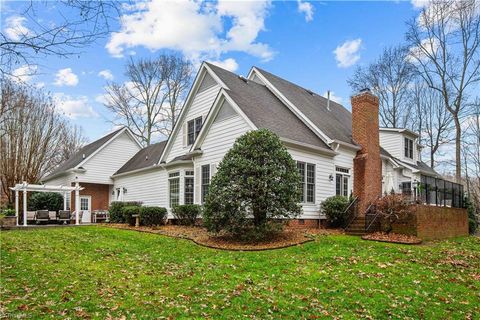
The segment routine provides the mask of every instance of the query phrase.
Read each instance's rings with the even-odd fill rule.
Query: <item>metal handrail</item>
[[[344,227],[344,229],[347,229],[350,224],[354,221],[356,216],[356,212],[355,207],[353,211],[353,212],[349,214],[349,215],[346,220],[347,221]],[[347,207],[344,212],[344,214],[348,212],[357,202],[358,201],[358,197],[354,197],[350,204]]]
[[[365,231],[368,232],[373,224],[375,222],[379,215],[379,212],[376,212],[374,216],[369,225],[365,227]],[[374,205],[375,203],[375,201],[374,201],[370,203],[370,204],[367,208],[365,212],[365,217]],[[367,221],[366,219],[365,221]]]

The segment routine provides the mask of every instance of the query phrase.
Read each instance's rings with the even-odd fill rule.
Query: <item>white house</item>
[[[128,128],[120,128],[89,144],[80,149],[78,152],[41,180],[45,184],[60,186],[72,186],[78,181],[84,189],[80,193],[80,209],[83,211],[82,222],[91,222],[91,212],[94,210],[107,210],[111,201],[115,197],[113,187],[114,182],[111,177],[114,173],[137,153],[142,147],[133,134]],[[75,202],[68,198],[67,201],[67,209],[75,210]]]
[[[364,143],[355,139],[352,130],[352,114],[341,105],[324,97],[256,67],[251,68],[247,79],[209,63],[203,63],[194,82],[183,109],[169,139],[141,150],[112,175],[115,194],[114,200],[125,201],[141,201],[145,205],[155,205],[170,208],[179,204],[202,204],[209,187],[210,181],[223,157],[238,137],[250,130],[268,128],[279,136],[297,163],[298,168],[303,176],[304,186],[302,221],[323,219],[319,204],[326,198],[337,194],[347,196],[354,192],[354,159],[367,149],[370,138]],[[370,158],[376,151],[379,165],[378,170],[366,170],[371,176],[357,180],[376,180],[378,187],[373,188],[358,185],[356,189],[371,190],[372,194],[392,191],[410,193],[416,180],[420,181],[422,175],[434,177],[438,174],[419,159],[418,135],[406,129],[386,129],[378,127],[378,100],[373,99],[365,108],[361,101],[355,105],[352,98],[352,110],[357,110],[360,115],[353,119],[359,133],[366,128],[371,131],[367,136],[376,138],[377,143],[370,147]],[[367,115],[373,112],[373,117]]]
[[[181,113],[168,140],[142,148],[129,129],[122,128],[86,146],[51,174],[43,179],[45,183],[70,186],[76,180],[85,188],[81,195],[81,209],[88,211],[107,208],[110,201],[139,201],[148,206],[160,206],[171,209],[174,205],[203,203],[216,168],[238,137],[251,130],[266,128],[276,133],[283,142],[294,159],[303,178],[302,215],[298,222],[316,224],[324,217],[320,209],[321,201],[333,195],[348,196],[352,193],[360,199],[359,208],[364,211],[367,204],[383,193],[397,192],[420,195],[425,202],[447,205],[461,205],[462,187],[437,179],[438,174],[421,160],[417,134],[407,129],[393,128],[380,128],[378,122],[378,99],[368,91],[361,92],[351,99],[352,113],[337,103],[259,68],[253,67],[246,78],[209,63],[202,63]]]

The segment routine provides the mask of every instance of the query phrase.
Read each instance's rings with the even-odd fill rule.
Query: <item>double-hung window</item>
[[[192,145],[197,137],[202,127],[202,118],[201,116],[187,122],[187,141],[188,145]]]
[[[179,172],[169,173],[169,200],[170,208],[172,208],[179,205],[180,191],[180,174]]]
[[[302,181],[301,190],[301,199],[300,199],[302,203],[315,203],[315,164],[308,163],[299,161],[297,161],[297,168],[301,177]]]
[[[349,195],[349,188],[350,170],[344,168],[336,167],[336,195],[339,196],[343,196],[348,197]]]
[[[413,159],[413,140],[408,138],[404,138],[404,154],[406,158]]]
[[[202,203],[204,203],[208,194],[210,183],[210,166],[208,163],[207,165],[203,165],[201,168],[201,199]]]
[[[194,200],[194,172],[192,171],[185,171],[184,186],[184,204],[193,204]]]

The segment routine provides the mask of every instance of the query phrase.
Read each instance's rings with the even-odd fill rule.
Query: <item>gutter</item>
[[[320,147],[305,143],[300,142],[293,140],[285,138],[280,138],[281,141],[288,145],[297,146],[309,149],[328,155],[334,156],[340,154],[337,152],[333,151],[333,150]]]

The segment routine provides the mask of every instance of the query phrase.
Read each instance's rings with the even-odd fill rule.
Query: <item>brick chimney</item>
[[[379,99],[371,93],[369,89],[365,89],[358,94],[351,97],[352,113],[352,137],[355,142],[361,146],[361,148],[354,159],[354,179],[353,194],[359,198],[358,214],[363,216],[369,204],[382,194],[382,178],[379,137]]]

